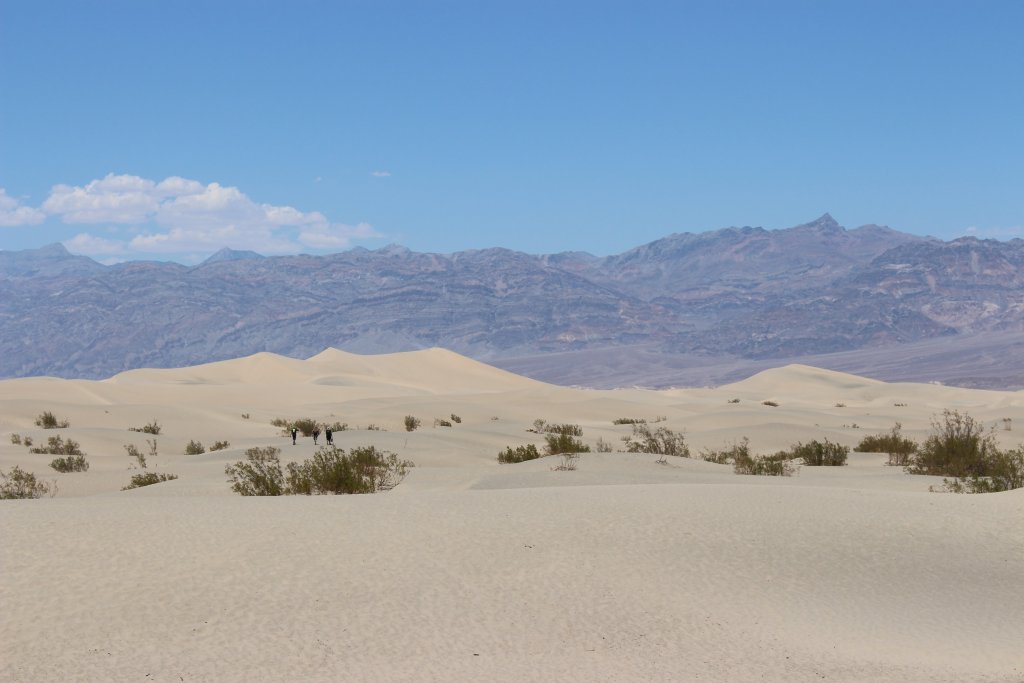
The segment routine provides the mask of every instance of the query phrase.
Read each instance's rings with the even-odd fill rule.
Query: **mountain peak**
[[[813,221],[797,226],[801,228],[810,228],[822,231],[833,232],[843,230],[842,226],[827,212]]]
[[[227,247],[224,247],[202,262],[200,265],[206,265],[219,262],[260,259],[266,258],[264,256],[255,252],[246,250],[234,250]]]

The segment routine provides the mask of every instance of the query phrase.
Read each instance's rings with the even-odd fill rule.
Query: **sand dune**
[[[686,433],[693,452],[747,437],[759,453],[822,436],[849,445],[901,421],[908,436],[923,438],[936,411],[957,407],[995,426],[1001,444],[1016,447],[1024,437],[1024,393],[967,390],[933,385],[890,384],[804,366],[786,366],[725,387],[666,391],[580,390],[543,384],[440,350],[366,357],[330,349],[305,361],[267,354],[182,369],[132,371],[98,382],[36,378],[0,381],[0,470],[18,465],[58,484],[56,498],[0,502],[0,681],[293,681],[635,681],[1024,681],[1024,491],[976,496],[928,493],[939,478],[906,475],[879,454],[853,454],[844,468],[803,468],[790,478],[744,477],[711,462],[615,452],[584,454],[575,472],[554,471],[552,458],[499,466],[494,456],[504,446],[544,442],[528,430],[534,419],[581,424],[585,441],[618,443],[631,429],[611,422],[618,417],[645,418]],[[243,498],[231,492],[223,471],[251,446],[278,445],[286,462],[313,454],[311,439],[293,446],[270,421],[276,417],[345,422],[351,429],[335,434],[339,446],[376,445],[417,463],[394,491],[370,496]],[[7,438],[14,433],[41,441],[57,433],[80,442],[92,466],[87,473],[55,474],[47,465],[52,456],[32,454]],[[133,471],[124,443],[146,448],[154,437],[159,451],[149,469],[177,474],[175,481],[123,492]],[[186,457],[183,447],[190,440],[231,442],[228,449]],[[32,423],[44,409],[71,421],[68,430],[41,430]],[[164,429],[158,437],[129,431],[156,418]],[[410,413],[424,422],[414,433],[401,428]],[[433,421],[454,414],[463,422],[434,428]]]

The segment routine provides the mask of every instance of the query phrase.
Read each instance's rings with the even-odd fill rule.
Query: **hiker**
[[[320,434],[320,430],[319,427],[314,427],[312,434],[313,440],[315,446],[317,444],[317,440]]]
[[[330,427],[325,427],[325,433],[326,443],[329,445],[333,445],[332,430]]]
[[[293,426],[291,430],[291,433],[293,445],[296,445],[297,434],[298,432],[297,428]]]

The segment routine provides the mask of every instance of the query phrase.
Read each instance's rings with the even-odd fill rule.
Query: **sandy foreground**
[[[933,415],[951,407],[997,426],[1000,443],[1011,448],[1024,440],[1024,392],[992,392],[919,384],[890,384],[804,366],[787,366],[726,387],[661,391],[572,389],[535,382],[441,350],[370,357],[330,350],[304,361],[267,354],[183,369],[131,371],[101,382],[38,378],[0,381],[0,470],[18,465],[58,485],[56,497],[0,503],[0,681],[1024,681],[1024,491],[971,496],[927,492],[940,478],[906,475],[879,454],[853,453],[846,468],[802,468],[791,478],[736,476],[728,465],[620,452],[583,454],[575,471],[553,471],[557,458],[498,466],[499,449],[544,440],[527,430],[535,419],[578,423],[592,448],[599,437],[618,446],[631,428],[611,424],[616,417],[644,418],[685,433],[694,453],[745,437],[763,454],[823,436],[850,446],[901,421],[906,435],[923,440]],[[252,446],[278,445],[285,463],[312,455],[311,438],[293,446],[270,421],[277,416],[349,423],[334,439],[341,448],[375,444],[417,464],[403,483],[389,493],[361,496],[244,498],[231,492],[223,470]],[[14,433],[42,442],[56,434],[79,441],[91,465],[87,473],[57,474],[47,466],[51,459],[9,442]],[[130,431],[156,418],[163,428],[150,469],[180,476],[179,480],[121,492],[133,473],[124,443],[148,451],[147,435]],[[227,450],[186,457],[183,447],[190,440],[231,442]],[[41,430],[32,423],[46,409],[71,422],[69,430]],[[401,426],[405,414],[422,418],[423,426],[410,434]],[[463,420],[449,429],[432,423],[455,413]]]

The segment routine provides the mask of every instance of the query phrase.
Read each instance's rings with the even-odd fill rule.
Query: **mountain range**
[[[319,256],[264,257],[253,252],[221,250],[197,266],[138,261],[106,266],[55,245],[27,251],[0,251],[0,377],[50,375],[99,379],[130,368],[181,366],[268,351],[305,358],[331,347],[370,354],[440,346],[545,381],[596,387],[703,385],[733,381],[769,366],[798,361],[890,380],[935,381],[971,387],[1024,388],[1024,361],[1016,351],[1024,337],[1024,240],[996,241],[967,237],[947,242],[872,225],[846,230],[827,214],[814,221],[781,231],[747,227],[671,235],[620,254],[601,257],[582,252],[535,255],[498,248],[444,254],[420,253],[396,246]]]

